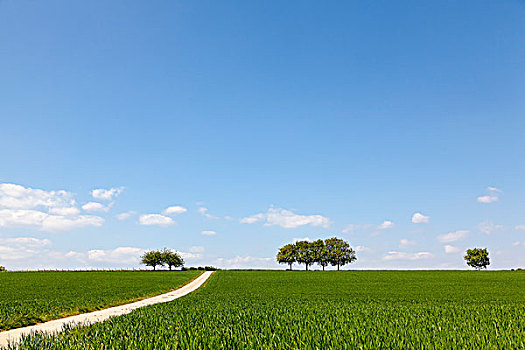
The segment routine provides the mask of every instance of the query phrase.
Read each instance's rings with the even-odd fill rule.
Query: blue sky
[[[349,268],[466,268],[461,256],[467,247],[489,247],[493,268],[525,267],[525,93],[525,2],[509,1],[332,1],[257,1],[159,1],[67,2],[0,1],[0,264],[15,269],[54,267],[138,267],[137,258],[143,250],[168,247],[184,252],[188,265],[211,264],[222,267],[280,267],[273,261],[278,247],[297,238],[343,237],[358,249],[358,261]]]

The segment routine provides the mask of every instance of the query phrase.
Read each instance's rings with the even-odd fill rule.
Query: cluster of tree
[[[477,269],[477,270],[486,269],[489,264],[490,266],[489,251],[485,248],[475,248],[471,249],[468,249],[464,258],[467,264],[468,265]]]
[[[181,255],[174,251],[165,248],[161,250],[146,251],[141,257],[141,263],[147,266],[151,266],[155,271],[157,266],[163,266],[167,265],[170,271],[174,267],[181,267],[184,265],[184,261]]]
[[[354,250],[350,247],[349,243],[341,239],[335,237],[324,240],[319,239],[313,242],[307,241],[298,241],[292,244],[288,244],[280,248],[276,258],[279,263],[284,264],[288,264],[291,271],[293,263],[305,264],[306,270],[313,264],[316,263],[321,266],[323,271],[327,265],[337,266],[338,271],[344,265],[351,263],[357,259]]]

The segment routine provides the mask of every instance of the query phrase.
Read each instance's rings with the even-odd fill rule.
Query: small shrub
[[[198,269],[194,267],[190,267],[189,270],[193,271]]]
[[[218,269],[213,266],[206,266],[203,268],[207,271],[215,271]]]
[[[183,268],[182,266],[181,271],[188,271],[188,268],[184,267]]]
[[[199,270],[201,271],[204,270],[204,267],[199,266],[198,269]]]

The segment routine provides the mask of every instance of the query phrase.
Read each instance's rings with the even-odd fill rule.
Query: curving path
[[[186,295],[199,288],[211,275],[214,271],[206,271],[193,281],[174,291],[163,294],[136,302],[87,313],[50,321],[41,324],[0,332],[0,348],[7,346],[9,342],[17,342],[23,335],[27,335],[33,332],[40,332],[51,333],[60,332],[65,324],[81,324],[88,325],[93,323],[102,322],[111,317],[127,314],[136,309],[146,306],[161,303],[168,302]]]

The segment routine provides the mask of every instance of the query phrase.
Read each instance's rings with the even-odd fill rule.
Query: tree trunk
[[[323,264],[322,267],[323,271],[325,271],[325,266]]]
[[[169,270],[171,271],[172,270],[172,266],[170,264],[169,266]]]
[[[154,271],[155,271],[156,268],[155,264],[153,267]]]
[[[305,264],[306,268],[306,271],[308,271],[308,264]]]
[[[338,262],[337,268],[338,272],[340,270],[340,266]]]
[[[292,270],[292,264],[294,263],[289,263],[290,269],[291,272]]]

